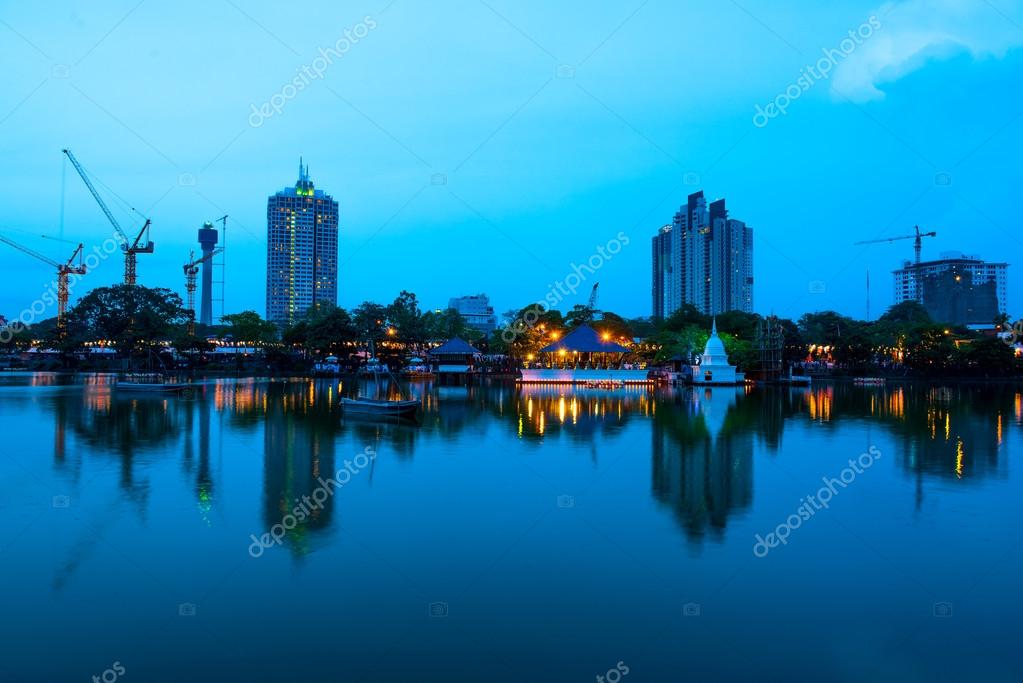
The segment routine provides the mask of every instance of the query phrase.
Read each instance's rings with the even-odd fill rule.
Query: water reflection
[[[674,396],[672,402],[663,404],[654,416],[652,427],[652,491],[657,500],[670,508],[692,542],[708,534],[721,538],[729,513],[749,507],[753,497],[753,431],[746,429],[735,412],[740,390],[721,388],[685,389]]]
[[[351,454],[341,453],[339,443],[371,445],[387,457],[411,462],[419,449],[430,451],[449,441],[479,441],[496,428],[498,437],[534,450],[546,447],[582,449],[597,461],[596,441],[632,430],[650,429],[650,478],[650,495],[674,517],[687,540],[721,539],[731,517],[747,513],[754,506],[754,454],[783,459],[787,431],[809,429],[844,440],[848,428],[865,425],[884,431],[895,443],[894,461],[901,472],[914,479],[917,505],[924,499],[928,480],[967,486],[1007,476],[1006,442],[1023,424],[1022,392],[1014,386],[938,386],[910,384],[873,387],[822,385],[804,389],[760,388],[574,390],[569,387],[490,385],[464,387],[384,386],[384,392],[414,396],[423,406],[418,424],[344,419],[338,408],[339,396],[371,393],[377,387],[334,380],[254,379],[208,381],[183,396],[138,396],[119,394],[104,375],[78,380],[43,374],[4,378],[0,386],[0,406],[15,406],[27,396],[39,397],[53,421],[52,447],[54,468],[76,477],[84,458],[117,458],[117,486],[142,516],[147,509],[155,463],[179,460],[200,513],[209,524],[218,505],[218,478],[222,476],[223,439],[245,436],[262,458],[260,519],[268,528],[313,491]],[[337,520],[336,502],[331,498],[286,538],[296,556],[310,552]]]

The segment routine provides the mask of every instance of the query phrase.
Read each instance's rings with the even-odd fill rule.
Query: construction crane
[[[598,292],[599,282],[594,283],[588,302],[587,308],[590,312],[593,321],[602,320],[602,313],[598,312],[596,308],[598,297]]]
[[[190,251],[190,261],[182,266],[186,280],[187,309],[191,312],[188,324],[188,336],[194,336],[195,332],[195,301],[196,277],[200,269],[200,265],[223,251],[222,247],[211,251],[196,259],[194,255],[194,251]]]
[[[933,231],[924,233],[921,232],[919,226],[914,226],[915,234],[903,236],[880,239],[869,240],[857,242],[854,245],[862,245],[886,242],[890,243],[898,240],[911,239],[915,239],[915,264],[919,265],[921,261],[922,237],[936,237],[937,233]]]
[[[57,324],[58,334],[63,337],[66,330],[66,313],[69,296],[68,278],[69,274],[83,275],[87,272],[82,260],[83,244],[79,243],[69,259],[64,263],[56,261],[16,242],[0,235],[0,241],[9,245],[52,266],[57,269],[58,282],[57,303],[58,301]],[[77,257],[78,265],[73,265]]]
[[[155,244],[149,239],[149,232],[151,220],[143,216],[145,223],[132,241],[122,228],[107,205],[90,180],[83,167],[68,149],[62,149],[63,152],[71,162],[115,230],[121,242],[121,249],[125,257],[124,285],[132,286],[136,285],[136,255],[140,253],[153,253]]]

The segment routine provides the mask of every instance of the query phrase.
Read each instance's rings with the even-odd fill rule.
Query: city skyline
[[[152,217],[157,251],[139,259],[140,283],[183,291],[180,268],[194,245],[194,226],[229,213],[226,310],[262,310],[263,214],[263,201],[301,154],[317,168],[317,180],[347,208],[341,232],[342,306],[351,308],[366,300],[390,301],[402,288],[418,292],[425,308],[442,308],[452,292],[487,291],[498,312],[527,305],[620,230],[642,246],[686,196],[704,187],[731,198],[734,212],[756,228],[755,311],[790,316],[825,308],[864,318],[866,270],[881,283],[912,253],[906,243],[853,248],[853,241],[904,234],[916,223],[939,234],[925,246],[925,260],[954,249],[1018,263],[1021,246],[1012,199],[1002,188],[1020,150],[1017,81],[1023,36],[1007,19],[1023,19],[1018,7],[972,7],[956,12],[939,5],[914,35],[922,14],[919,3],[903,0],[883,9],[872,2],[849,2],[810,11],[756,4],[718,9],[705,2],[676,7],[605,8],[473,5],[470,35],[449,8],[364,4],[342,11],[312,3],[307,8],[318,20],[297,25],[271,4],[202,8],[204,21],[186,22],[147,4],[91,8],[87,14],[59,4],[47,22],[18,6],[4,13],[2,55],[20,66],[0,100],[0,129],[6,131],[5,160],[20,171],[6,183],[4,233],[56,258],[64,250],[37,235],[61,235],[62,146],[74,147],[104,190]],[[649,315],[649,251],[633,245],[600,271],[601,306],[630,316]],[[63,238],[99,243],[109,235],[101,214],[73,174],[64,179]],[[746,56],[709,62],[698,57],[709,37],[666,51],[668,28],[681,22],[707,26],[717,41],[741,41],[757,59],[753,71]],[[827,80],[798,82],[823,51],[839,49],[849,31],[867,26]],[[52,273],[12,251],[2,261],[16,280],[42,291]],[[195,78],[222,95],[168,107],[185,101],[135,98],[140,87],[176,94]],[[109,259],[80,281],[72,303],[87,289],[118,281],[118,259]],[[37,295],[0,293],[0,311],[11,318]],[[894,303],[890,286],[872,287],[872,318]],[[784,111],[764,108],[794,83],[806,88]],[[1019,315],[1019,273],[1009,268],[1009,314]],[[422,67],[445,78],[418,79],[410,54],[426,54]],[[459,38],[424,43],[423,29]],[[577,292],[563,307],[585,303],[587,292]],[[167,28],[151,41],[141,38],[157,25]],[[98,78],[118,72],[119,83]],[[257,48],[273,53],[260,62]]]

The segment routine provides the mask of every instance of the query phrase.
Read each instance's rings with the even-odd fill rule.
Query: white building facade
[[[497,323],[497,318],[486,294],[471,295],[453,298],[449,300],[448,308],[457,311],[465,320],[468,326],[488,335],[496,329]]]

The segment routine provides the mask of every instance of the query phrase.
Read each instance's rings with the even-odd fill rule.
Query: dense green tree
[[[631,327],[628,321],[616,314],[609,312],[604,312],[600,320],[590,324],[601,334],[609,334],[611,338],[618,343],[622,343],[623,339],[630,344],[634,335]]]
[[[373,302],[365,301],[352,311],[353,322],[362,340],[372,344],[385,338],[388,323],[387,316],[387,309],[382,305]]]
[[[323,306],[305,321],[304,336],[304,347],[311,352],[342,357],[347,357],[351,355],[360,337],[359,332],[350,314],[342,308],[328,305]]]
[[[424,334],[429,339],[435,341],[445,341],[455,337],[471,340],[482,336],[473,329],[469,327],[465,319],[456,309],[449,308],[439,312],[427,312],[423,317]]]
[[[655,333],[659,322],[649,317],[639,317],[626,320],[629,327],[633,331],[633,336],[643,338],[649,337]]]
[[[257,346],[265,346],[278,341],[278,328],[274,323],[264,320],[256,311],[248,310],[239,313],[224,315],[222,319],[224,325],[218,336],[223,339],[229,336],[236,342],[250,342]]]
[[[105,340],[112,342],[119,352],[129,354],[138,351],[155,348],[159,343],[175,336],[177,326],[184,325],[189,316],[180,297],[168,289],[140,286],[117,285],[109,287],[96,288],[80,299],[68,314],[68,337],[78,341]]]
[[[915,326],[929,325],[934,322],[929,314],[922,304],[914,301],[906,301],[892,306],[879,318],[877,322],[882,324],[887,323],[891,323]]]
[[[590,324],[594,321],[595,315],[595,311],[586,305],[576,304],[572,308],[565,316],[565,324],[570,328],[574,328],[586,324]]]
[[[963,345],[959,350],[962,364],[970,373],[986,377],[1002,377],[1011,375],[1018,371],[1016,358],[1013,348],[1002,340],[997,338],[985,338]]]
[[[421,348],[429,336],[423,314],[419,307],[418,300],[414,293],[402,290],[398,296],[386,309],[386,316],[392,330],[394,339],[402,344],[406,350]]]
[[[692,304],[683,304],[680,308],[662,321],[659,326],[659,330],[680,331],[690,326],[709,329],[711,325],[711,318],[703,314]]]

